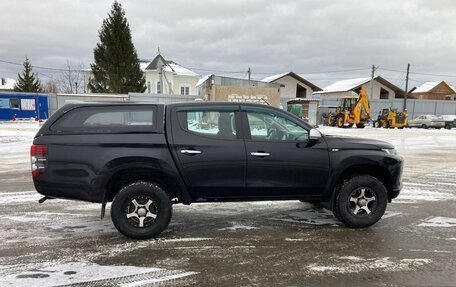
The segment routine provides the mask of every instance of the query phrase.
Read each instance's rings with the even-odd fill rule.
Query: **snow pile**
[[[30,170],[30,147],[34,137],[40,126],[37,122],[31,121],[19,121],[15,122],[0,122],[0,157],[2,160],[2,164],[8,167],[0,170],[0,173],[10,172],[13,170]]]
[[[220,231],[228,230],[233,231],[241,229],[248,230],[250,230],[259,229],[259,228],[252,226],[244,225],[239,223],[233,222],[229,223],[233,226],[217,229]]]
[[[169,270],[158,268],[131,266],[107,266],[86,262],[70,262],[66,263],[52,262],[47,263],[8,265],[0,265],[0,285],[20,287],[37,286],[46,287],[85,283],[88,286],[105,286],[105,284],[115,286],[148,286],[151,284],[173,280],[196,274],[196,272],[185,272],[177,270]]]
[[[428,218],[425,222],[418,224],[418,226],[423,227],[436,227],[449,228],[456,227],[456,218],[442,217],[430,217],[432,218]]]
[[[340,274],[351,273],[359,273],[373,270],[390,271],[388,272],[407,271],[414,270],[420,267],[431,263],[431,259],[423,259],[419,258],[413,259],[391,259],[390,257],[378,258],[365,258],[354,256],[342,256],[337,259],[338,263],[327,265],[311,264],[307,266],[307,270],[311,273],[336,273]]]

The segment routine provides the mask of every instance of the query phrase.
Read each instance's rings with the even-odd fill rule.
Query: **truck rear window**
[[[58,119],[55,123],[51,125],[50,130],[56,132],[89,132],[104,133],[126,131],[152,131],[155,126],[155,120],[156,110],[155,106],[114,106],[110,107],[83,107],[72,110]]]

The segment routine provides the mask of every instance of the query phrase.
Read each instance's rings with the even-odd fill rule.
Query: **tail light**
[[[33,145],[32,144],[30,153],[31,157],[31,163],[32,177],[35,178],[42,174],[46,168],[47,165],[48,147],[47,145]]]

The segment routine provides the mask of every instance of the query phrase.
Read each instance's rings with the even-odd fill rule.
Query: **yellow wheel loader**
[[[328,125],[336,125],[340,128],[348,128],[354,125],[358,128],[363,128],[367,125],[370,118],[371,119],[369,102],[366,91],[362,88],[360,91],[359,97],[343,97],[341,100],[341,105],[337,108],[335,112],[328,116]]]
[[[378,117],[377,120],[376,125],[379,129],[380,127],[387,128],[395,128],[402,129],[408,125],[408,116],[406,112],[397,112],[397,109],[391,108],[385,108],[380,112]]]

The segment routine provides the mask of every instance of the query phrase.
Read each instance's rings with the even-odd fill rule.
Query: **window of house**
[[[162,93],[161,84],[159,80],[157,83],[157,87],[156,85],[157,89],[156,90],[157,94],[161,94]]]
[[[183,95],[190,95],[190,86],[188,85],[181,85],[180,90],[180,94]]]
[[[302,86],[298,84],[297,83],[296,94],[296,98],[306,98],[307,90]]]
[[[268,112],[252,111],[247,111],[247,116],[252,140],[280,141],[289,141],[308,140],[308,131],[304,128],[290,120],[280,115]]]
[[[184,130],[197,135],[221,139],[236,139],[236,134],[235,111],[229,111],[205,110],[203,111],[179,111],[178,116],[180,125]]]
[[[380,99],[389,99],[389,92],[386,90],[382,88],[381,87],[380,94]]]

